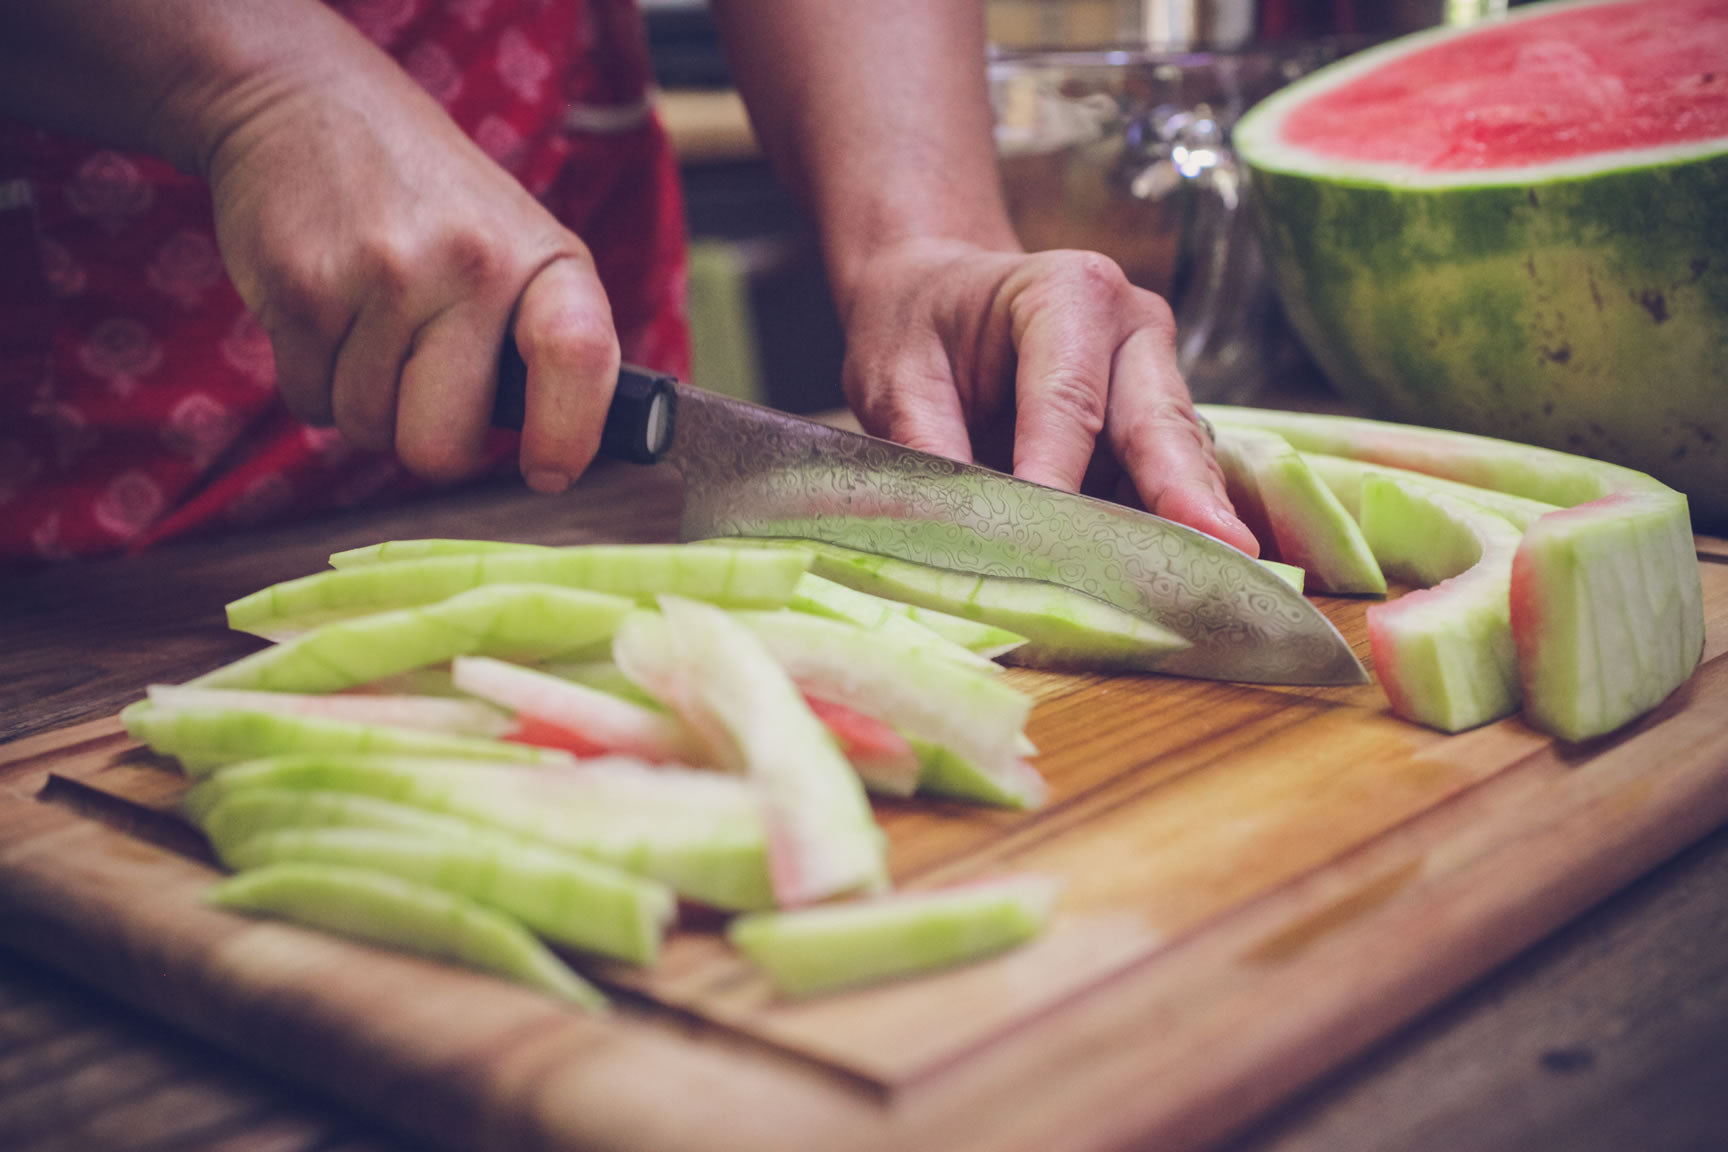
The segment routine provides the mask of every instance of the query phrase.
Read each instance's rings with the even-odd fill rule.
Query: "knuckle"
[[[1052,416],[1063,425],[1082,429],[1095,436],[1103,427],[1107,411],[1108,381],[1095,372],[1078,365],[1065,365],[1046,374],[1039,384],[1039,404]]]
[[[532,334],[527,340],[523,351],[533,362],[555,365],[560,374],[583,379],[604,377],[616,373],[622,357],[616,335],[610,327],[595,318],[587,322],[566,322],[549,331]]]
[[[260,280],[265,286],[262,299],[255,310],[259,321],[273,337],[285,332],[310,333],[327,340],[340,336],[345,311],[340,305],[339,296],[331,279],[314,266],[305,262],[284,259],[273,261],[262,270]]]
[[[1131,286],[1120,266],[1111,258],[1101,253],[1089,251],[1063,252],[1059,276],[1066,286],[1090,300],[1118,300]]]
[[[1173,311],[1167,300],[1159,294],[1142,289],[1134,289],[1132,311],[1137,326],[1157,333],[1163,342],[1173,344],[1177,327]]]
[[[493,292],[513,284],[515,276],[515,261],[507,246],[482,232],[460,232],[449,240],[445,258],[450,265],[453,280],[475,292]]]
[[[362,265],[369,295],[379,301],[393,305],[406,299],[414,282],[419,256],[417,249],[406,237],[396,234],[375,237],[363,250]]]
[[[1161,445],[1169,445],[1187,441],[1204,457],[1211,458],[1210,441],[1192,405],[1182,400],[1166,398],[1139,407],[1120,430],[1123,443],[1119,453],[1131,463],[1138,464]]]

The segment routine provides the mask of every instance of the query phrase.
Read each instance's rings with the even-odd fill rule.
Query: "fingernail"
[[[529,487],[538,492],[549,494],[557,494],[566,491],[571,483],[570,476],[554,470],[535,470],[526,474],[525,478]]]

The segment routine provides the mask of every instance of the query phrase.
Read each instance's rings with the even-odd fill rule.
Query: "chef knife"
[[[686,486],[680,536],[686,540],[735,536],[804,538],[967,573],[1035,579],[1080,590],[1181,634],[1192,646],[1159,659],[1154,671],[1190,677],[1258,683],[1351,684],[1367,681],[1365,670],[1335,628],[1306,598],[1270,570],[1239,550],[1183,525],[1121,505],[1051,488],[681,384],[672,377],[625,366],[602,433],[601,454],[646,465],[664,461],[680,472]],[[502,356],[493,423],[518,429],[523,421],[526,369],[512,342]]]

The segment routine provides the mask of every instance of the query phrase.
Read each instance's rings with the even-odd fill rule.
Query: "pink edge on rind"
[[[764,825],[767,844],[767,858],[771,887],[778,907],[789,908],[805,906],[816,902],[809,892],[810,887],[803,872],[799,866],[805,855],[792,832],[789,822],[778,815],[771,804],[763,802]]]
[[[1410,699],[1402,680],[1403,671],[1398,660],[1394,623],[1399,615],[1428,594],[1428,590],[1419,590],[1405,594],[1396,600],[1375,604],[1368,608],[1365,617],[1373,668],[1394,714],[1408,718],[1413,715]]]

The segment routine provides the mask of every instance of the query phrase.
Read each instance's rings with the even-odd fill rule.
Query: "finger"
[[[416,326],[401,309],[387,305],[364,306],[341,341],[334,363],[329,387],[331,414],[344,439],[356,447],[378,451],[391,451],[396,447],[398,390],[416,338]]]
[[[1173,344],[1173,325],[1154,320],[1131,334],[1117,353],[1108,413],[1109,442],[1147,509],[1160,516],[1180,522],[1257,556],[1260,544],[1232,509],[1207,435],[1197,416],[1176,365]],[[1167,318],[1167,308],[1157,315]]]
[[[1113,360],[1120,331],[1114,319],[1124,281],[1118,268],[1104,256],[1085,256],[1070,263],[1061,287],[1023,297],[1026,319],[1016,323],[1016,427],[1013,473],[1025,479],[1072,492],[1080,489],[1106,418]]]
[[[522,472],[530,486],[542,491],[561,491],[588,467],[597,452],[607,411],[616,385],[621,358],[608,300],[590,261],[576,256],[564,256],[544,266],[529,283],[518,302],[513,334],[528,369],[520,460]]]
[[[395,398],[394,445],[397,457],[414,474],[436,481],[454,481],[474,475],[485,465],[484,445],[488,432],[497,369],[496,356],[507,320],[508,304],[475,301],[442,312],[422,327],[402,368]]]
[[[278,323],[268,329],[275,365],[277,388],[289,410],[299,419],[312,426],[329,426],[335,422],[331,394],[337,343],[310,325]]]

